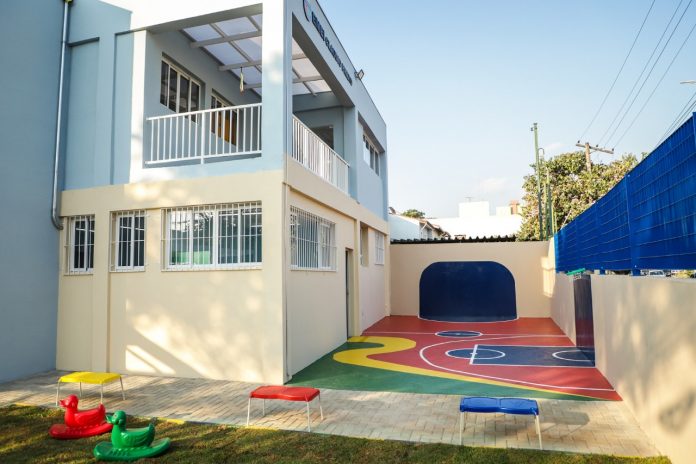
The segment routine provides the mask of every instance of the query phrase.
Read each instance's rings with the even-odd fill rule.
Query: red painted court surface
[[[480,381],[607,400],[622,400],[607,380],[594,365],[594,353],[578,349],[550,318],[527,318],[503,322],[440,322],[423,320],[416,317],[392,316],[383,319],[364,332],[364,337],[381,337],[385,340],[401,341],[402,348],[388,352],[389,350],[367,356],[372,360],[403,366],[405,372],[415,369],[423,369],[436,373],[444,373],[466,376]],[[415,347],[403,349],[404,342],[410,341],[415,342]]]

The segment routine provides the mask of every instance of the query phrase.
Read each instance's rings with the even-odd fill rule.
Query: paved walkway
[[[320,422],[318,407],[312,406],[313,432],[358,437],[401,440],[417,442],[438,442],[456,444],[458,440],[458,396],[383,392],[363,392],[323,389],[322,398],[325,420]],[[257,384],[239,382],[140,376],[124,376],[127,401],[121,400],[119,383],[106,386],[104,401],[108,410],[123,409],[133,415],[237,425],[245,425],[248,394]],[[585,453],[602,453],[629,456],[653,456],[659,454],[622,402],[550,400],[540,399],[542,437],[545,449]],[[464,440],[464,445],[524,448],[536,448],[538,444],[533,419],[526,416],[479,415],[469,415]],[[56,379],[65,372],[52,371],[0,385],[0,406],[17,403],[54,407]],[[252,404],[252,425],[289,430],[307,430],[304,404],[275,401],[266,401],[266,416],[261,419],[261,403]],[[99,402],[99,387],[86,385],[82,407],[92,407]],[[77,385],[63,384],[61,394],[77,393]]]

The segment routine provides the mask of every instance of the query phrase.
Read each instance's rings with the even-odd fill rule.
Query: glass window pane
[[[138,267],[144,267],[144,255],[145,233],[145,216],[137,216],[133,219],[135,220],[134,231],[134,252],[133,254],[134,258],[133,266]]]
[[[213,263],[212,256],[212,242],[213,220],[213,214],[207,211],[194,213],[193,230],[193,265],[208,265]]]
[[[131,266],[132,227],[132,217],[119,217],[118,244],[118,254],[117,265],[120,267],[127,267]]]
[[[89,229],[87,239],[87,269],[93,269],[93,262],[94,240],[94,219],[88,219],[88,223]]]
[[[190,263],[189,256],[189,244],[190,222],[190,216],[186,212],[176,211],[171,211],[169,214],[170,219],[169,223],[170,243],[170,259],[169,264],[174,265],[184,265]]]
[[[188,78],[182,75],[180,77],[179,92],[178,101],[179,99],[178,112],[183,113],[189,111],[189,86],[190,82]]]
[[[178,74],[175,70],[170,68],[169,79],[169,109],[176,112],[177,106],[177,90]]]
[[[79,270],[85,268],[85,257],[86,227],[86,220],[75,220],[74,225],[73,248],[73,269]]]
[[[191,84],[190,106],[189,111],[198,111],[199,109],[200,93],[200,89],[199,85],[192,81]],[[192,115],[192,119],[195,123],[196,119],[196,115]]]
[[[160,99],[160,103],[167,106],[167,100],[168,80],[169,66],[164,60],[161,64],[161,80]]]
[[[232,264],[238,262],[237,249],[238,239],[236,235],[238,216],[234,211],[221,211],[219,216],[218,235],[218,264]]]

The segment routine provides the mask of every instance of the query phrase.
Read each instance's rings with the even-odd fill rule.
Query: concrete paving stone
[[[417,442],[459,443],[459,395],[435,395],[386,392],[361,392],[324,389],[321,396],[326,420],[321,421],[317,404],[310,404],[310,415],[313,428],[316,432],[359,437],[385,438]],[[249,392],[259,385],[250,383],[140,376],[124,376],[127,401],[120,400],[120,388],[105,391],[105,404],[110,412],[120,407],[135,415],[176,418],[232,425],[245,425]],[[659,454],[622,402],[590,401],[539,400],[545,448],[573,452],[611,452],[626,455],[651,456]],[[464,444],[474,446],[536,448],[538,444],[534,423],[528,417],[484,414],[467,414]],[[51,371],[0,385],[0,406],[18,402],[54,408],[56,379],[67,372]],[[267,417],[262,417],[260,404],[252,404],[252,425],[291,430],[306,430],[306,414],[304,405],[279,401],[267,401]],[[98,404],[98,391],[86,390],[82,405],[89,407]],[[60,390],[65,393],[72,391],[65,386]]]

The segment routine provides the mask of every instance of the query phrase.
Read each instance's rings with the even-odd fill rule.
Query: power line
[[[677,116],[663,134],[660,138],[658,143],[655,146],[650,152],[654,151],[661,144],[670,136],[672,132],[682,124],[684,119],[696,106],[696,92],[694,92]]]
[[[585,135],[597,118],[604,106],[609,96],[613,90],[627,62],[645,25],[647,20],[656,1],[657,0],[653,0],[644,18],[640,27],[628,52],[610,87],[597,110],[589,123],[581,135],[580,139],[584,139]]]
[[[674,63],[696,28],[696,23],[695,23],[674,56],[672,60],[652,91],[640,109],[624,132],[614,145],[615,146],[619,144],[630,130],[633,126],[661,84]]]
[[[607,140],[607,145],[611,141],[623,123],[649,79],[674,35],[684,17],[692,2],[692,0],[690,0],[688,5],[687,5],[670,35],[652,66],[634,97],[618,123]],[[682,48],[676,53],[678,55]],[[671,62],[669,66],[671,67]]]
[[[661,36],[647,61],[646,62],[641,72],[632,87],[623,103],[604,133],[603,134],[600,139],[600,144],[616,122],[631,97],[638,84],[641,80],[654,55],[657,51],[665,35],[669,29],[684,0],[680,0],[680,1],[666,26]]]

